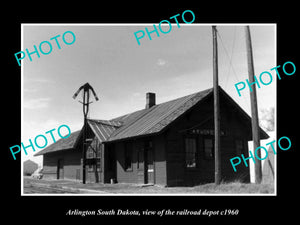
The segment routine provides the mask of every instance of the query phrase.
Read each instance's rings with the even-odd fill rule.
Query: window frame
[[[199,162],[198,157],[198,140],[197,136],[193,135],[187,135],[189,136],[184,136],[184,150],[185,158],[184,160],[185,168],[189,170],[197,169],[198,167]],[[185,142],[189,139],[194,140],[195,151],[193,152],[191,151],[187,151],[187,142]],[[187,155],[189,154],[194,154],[194,158],[195,164],[194,166],[188,166],[187,161]]]
[[[134,171],[133,170],[133,143],[131,142],[125,142],[124,145],[124,170],[128,172]],[[130,166],[127,165],[129,161],[126,161],[129,159],[130,161]]]
[[[210,135],[204,135],[202,136],[203,140],[203,158],[206,160],[214,160],[214,137]],[[207,140],[207,139],[212,141],[211,156],[207,156],[206,151],[206,147],[205,140]]]

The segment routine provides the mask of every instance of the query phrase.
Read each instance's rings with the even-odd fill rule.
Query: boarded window
[[[132,170],[132,143],[130,142],[126,142],[128,143],[125,143],[124,153],[125,157],[125,170]]]
[[[185,138],[185,156],[186,167],[191,168],[195,168],[196,166],[196,138]]]
[[[213,156],[214,149],[213,146],[213,139],[211,138],[204,138],[204,158],[207,159],[213,159],[214,154]]]

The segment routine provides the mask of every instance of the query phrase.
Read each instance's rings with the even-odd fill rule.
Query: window
[[[204,158],[207,159],[213,159],[214,155],[213,154],[214,150],[213,143],[213,139],[211,138],[204,138]]]
[[[97,165],[97,172],[100,172],[101,170],[101,156],[102,146],[99,142],[97,138],[94,138],[94,139],[88,147],[87,151],[86,152],[86,156],[87,160],[88,172],[92,172],[96,171],[96,163]]]
[[[196,138],[185,138],[185,153],[186,159],[185,157],[186,167],[189,168],[195,168],[196,166]]]
[[[103,145],[100,143],[99,143],[96,148],[96,158],[101,158],[102,153],[102,149]]]
[[[88,172],[93,172],[94,170],[93,166],[94,165],[90,164],[88,166]]]
[[[96,163],[97,168],[97,172],[101,172],[101,162],[99,158]]]
[[[88,147],[86,153],[86,158],[101,158],[101,147],[102,147],[97,138],[94,138],[94,139]]]
[[[128,170],[132,170],[132,143],[130,142],[126,142],[128,143],[125,143],[125,168],[126,172]]]
[[[87,155],[85,156],[89,159],[90,158],[94,158],[94,152],[92,148],[88,148],[87,151]]]

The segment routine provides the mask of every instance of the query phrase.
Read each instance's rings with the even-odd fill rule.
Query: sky
[[[157,104],[213,87],[212,72],[212,33],[211,24],[181,24],[179,29],[175,22],[170,32],[166,34],[160,33],[159,38],[155,33],[151,33],[152,41],[145,35],[139,46],[133,33],[147,28],[151,31],[154,24],[92,24],[22,24],[22,52],[26,49],[30,52],[34,51],[34,44],[38,48],[41,42],[48,41],[52,44],[52,51],[47,55],[40,54],[40,58],[35,54],[31,54],[32,62],[27,56],[22,61],[22,140],[25,146],[38,135],[42,134],[48,137],[48,146],[53,143],[51,137],[44,133],[55,128],[54,137],[58,139],[57,128],[63,124],[69,126],[72,132],[81,129],[83,122],[82,106],[78,101],[82,97],[79,94],[75,101],[72,97],[79,87],[87,82],[93,87],[99,98],[98,102],[91,96],[89,119],[111,119],[144,108],[147,92],[155,92]],[[250,105],[249,89],[245,89],[239,97],[234,85],[239,82],[244,81],[248,78],[244,25],[217,24],[218,38],[219,85],[251,116]],[[259,75],[262,71],[269,71],[275,77],[274,73],[269,70],[276,66],[276,26],[272,24],[250,24],[252,40],[255,74]],[[262,85],[257,91],[259,110],[276,106],[276,78],[269,86]],[[66,45],[61,38],[66,31],[71,31],[75,34],[76,40],[72,45]],[[42,157],[32,157],[39,149],[34,152],[28,149],[28,155],[22,154],[22,161],[30,159],[42,164]],[[57,46],[54,40],[49,40],[57,35],[61,50]],[[72,35],[65,35],[66,41],[71,43]],[[46,52],[48,47],[45,43],[42,48]]]

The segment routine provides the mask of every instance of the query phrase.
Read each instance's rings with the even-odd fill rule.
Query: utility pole
[[[213,83],[214,103],[214,137],[215,135],[214,142],[215,163],[215,185],[219,185],[221,181],[221,162],[220,141],[220,120],[219,99],[219,95],[218,74],[218,57],[217,36],[217,31],[216,26],[212,26],[213,42]]]
[[[91,90],[97,102],[99,100],[95,92],[88,82],[87,84],[82,85],[73,96],[74,100],[82,89],[83,91],[83,102],[79,101],[83,106],[84,121],[83,132],[83,141],[82,160],[82,181],[84,185],[86,182],[86,154],[87,146],[89,143],[87,140],[87,117],[89,109],[89,104],[93,102],[89,102],[89,91]]]
[[[252,93],[250,88],[251,111],[252,119],[252,130],[253,144],[253,148],[254,150],[260,146],[260,135],[258,117],[257,99],[255,82],[254,77],[254,66],[252,48],[250,30],[249,26],[245,26],[246,40],[247,55],[248,67],[248,73],[250,84],[254,84],[252,88]],[[262,180],[262,174],[261,161],[257,160],[255,164],[255,183],[260,184]],[[257,151],[257,155],[260,159],[261,156],[260,151],[261,150]]]

